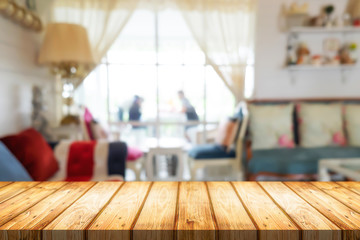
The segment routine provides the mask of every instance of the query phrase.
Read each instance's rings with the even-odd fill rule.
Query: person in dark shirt
[[[143,101],[143,98],[140,97],[136,95],[135,94],[133,102],[129,110],[129,121],[140,121],[142,113],[141,112],[141,105]]]
[[[178,95],[180,100],[182,104],[182,113],[183,111],[186,115],[188,121],[199,121],[199,118],[197,113],[193,105],[191,105],[190,101],[186,98],[184,92],[182,91],[178,91]]]

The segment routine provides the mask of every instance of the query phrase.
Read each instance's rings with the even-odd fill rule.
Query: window
[[[173,9],[165,9],[158,13],[145,9],[136,10],[121,34],[108,52],[102,63],[85,81],[77,93],[77,101],[87,105],[97,118],[103,121],[113,123],[119,122],[119,108],[123,113],[123,122],[129,122],[128,110],[135,95],[141,96],[144,100],[142,106],[141,125],[146,126],[146,135],[156,137],[183,137],[186,124],[185,114],[180,112],[181,104],[177,94],[179,90],[183,90],[186,96],[195,108],[199,116],[199,129],[216,124],[220,119],[233,114],[235,103],[234,97],[210,65],[206,63],[205,55],[198,46],[182,17],[180,12]]]

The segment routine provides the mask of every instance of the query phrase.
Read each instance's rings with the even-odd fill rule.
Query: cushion
[[[25,169],[21,164],[15,157],[6,147],[1,141],[0,143],[0,181],[32,181],[31,177],[30,176]]]
[[[91,113],[87,107],[85,107],[84,110],[83,115],[81,119],[81,123],[83,130],[84,136],[84,140],[94,140],[94,138],[91,127],[91,124],[94,118],[93,117]]]
[[[70,181],[95,181],[122,180],[125,175],[125,168],[127,153],[127,145],[122,142],[94,141],[81,141],[63,140],[55,148],[55,155],[59,163],[59,170],[51,180],[54,181],[61,181],[65,180]]]
[[[356,146],[360,147],[360,104],[349,104],[344,106],[345,114],[345,126],[348,138],[349,144],[351,146]]]
[[[58,169],[58,164],[55,158],[52,150],[40,133],[33,129],[28,129],[18,134],[5,137],[0,139],[6,146],[15,156],[21,163],[27,171],[35,181],[44,181],[51,177]]]
[[[248,169],[250,173],[255,174],[266,172],[281,174],[317,174],[318,170],[318,161],[322,159],[352,158],[356,158],[360,157],[360,148],[354,147],[335,147],[304,148],[298,147],[300,148],[285,149],[257,150],[253,151],[253,156],[248,165]]]
[[[94,138],[96,140],[104,139],[108,139],[108,135],[104,128],[96,121],[93,120],[91,123],[91,131]]]
[[[294,145],[293,128],[292,120],[293,108],[293,104],[282,104],[280,105],[249,105],[250,119],[250,131],[252,142],[253,149],[262,149],[285,148],[293,148],[295,144]]]
[[[226,148],[228,150],[229,148],[234,142],[237,135],[237,132],[239,128],[239,121],[236,119],[230,118],[228,118],[220,122],[215,139],[215,143]]]
[[[297,106],[299,127],[300,137],[300,145],[303,147],[311,147],[334,146],[342,146],[346,145],[346,140],[344,134],[343,127],[342,108],[342,104],[308,104],[302,103]]]
[[[128,149],[127,161],[134,161],[138,159],[143,156],[143,152],[140,150],[136,148],[132,147],[128,147],[127,151]]]
[[[230,158],[235,158],[235,151],[233,150],[227,151],[224,147],[214,144],[206,144],[204,145],[200,145],[191,149],[188,153],[190,157],[196,160],[207,159],[211,159]]]

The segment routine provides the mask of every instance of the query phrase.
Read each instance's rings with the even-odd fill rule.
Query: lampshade
[[[88,37],[86,29],[80,25],[75,24],[59,23],[52,23],[47,25],[46,30],[45,36],[40,52],[38,60],[39,64],[62,64],[66,63],[87,64],[93,64],[94,61]]]

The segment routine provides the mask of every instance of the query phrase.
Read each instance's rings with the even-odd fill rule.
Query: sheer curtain
[[[87,29],[91,46],[93,51],[93,54],[96,62],[99,63],[118,36],[128,21],[135,9],[139,1],[140,0],[54,0],[50,22],[61,22],[79,24],[83,26]]]
[[[226,85],[234,95],[237,102],[244,99],[245,79],[247,65],[253,63],[254,53],[254,49],[256,10],[256,0],[177,0],[177,4],[182,12],[184,18],[198,43],[205,54],[208,62],[215,70],[222,79]]]

